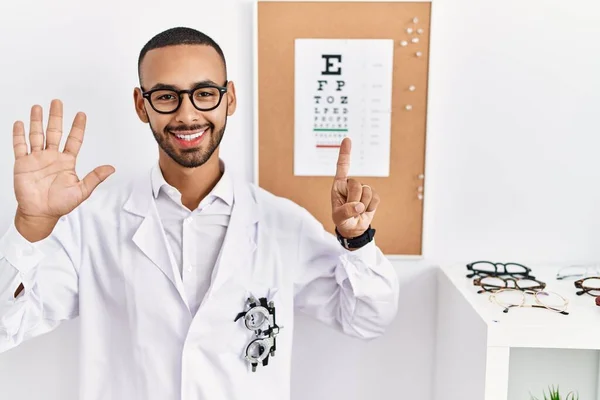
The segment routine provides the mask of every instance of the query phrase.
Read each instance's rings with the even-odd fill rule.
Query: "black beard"
[[[221,129],[215,130],[214,124],[210,123],[203,125],[182,126],[172,127],[166,126],[161,134],[157,132],[150,122],[150,127],[154,137],[160,147],[173,161],[186,168],[194,168],[204,165],[211,157],[220,144],[225,131],[227,120],[225,120]],[[172,134],[178,131],[190,131],[204,129],[205,127],[208,131],[203,134],[209,134],[205,141],[209,145],[207,149],[203,151],[199,149],[183,149],[180,154],[168,139]]]

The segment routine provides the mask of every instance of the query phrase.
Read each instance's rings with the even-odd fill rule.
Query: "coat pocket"
[[[239,305],[238,311],[234,319],[233,329],[229,330],[229,336],[220,338],[224,352],[237,359],[250,370],[259,366],[268,364],[270,356],[274,355],[279,331],[277,306],[280,301],[280,294],[278,289],[274,287],[258,287],[247,287],[243,289],[243,301]]]

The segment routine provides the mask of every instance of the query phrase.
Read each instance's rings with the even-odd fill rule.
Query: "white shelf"
[[[502,308],[489,300],[489,293],[477,293],[480,287],[473,285],[473,278],[467,278],[466,263],[440,267],[442,272],[473,308],[482,320],[487,324],[488,346],[496,346],[544,348],[600,349],[600,307],[596,306],[593,297],[588,295],[577,296],[573,280],[555,280],[558,268],[529,266],[532,270],[531,274],[548,285],[545,290],[556,292],[569,300],[568,315],[564,315],[547,310],[536,308],[511,308],[508,313],[504,313]],[[527,299],[532,305],[534,299]]]
[[[584,350],[592,361],[600,349],[600,307],[596,306],[593,297],[588,295],[577,296],[574,280],[560,281],[555,279],[557,267],[528,265],[537,279],[547,283],[546,290],[557,292],[569,300],[568,315],[564,315],[548,310],[536,308],[511,308],[508,313],[503,313],[503,308],[489,300],[489,293],[477,293],[481,288],[473,284],[473,278],[467,278],[466,262],[441,264],[438,278],[437,297],[435,381],[434,400],[506,400],[521,399],[522,393],[509,399],[509,392],[522,392],[518,386],[511,386],[509,380],[511,370],[519,370],[517,349],[539,349],[548,360],[561,352],[555,349],[577,352]],[[599,393],[597,373],[593,373],[594,379],[573,383],[592,394],[588,398],[596,398]],[[559,360],[552,370],[557,373],[561,367]],[[596,365],[587,367],[597,370]],[[538,354],[533,351],[524,354]],[[534,301],[532,296],[527,302]],[[511,362],[511,354],[515,356]]]

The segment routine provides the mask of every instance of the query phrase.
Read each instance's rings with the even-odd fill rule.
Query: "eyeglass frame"
[[[532,269],[524,265],[518,263],[512,262],[507,262],[505,263],[488,261],[482,260],[477,261],[466,264],[466,269],[472,272],[466,275],[467,278],[471,278],[477,276],[482,277],[491,276],[489,277],[505,276],[526,278],[530,278],[535,279],[536,276],[530,275]],[[493,265],[495,270],[494,272],[490,271],[486,271],[473,269],[473,265],[477,264],[479,263],[484,263]],[[507,265],[515,265],[521,267],[525,269],[525,273],[515,272],[507,272],[506,269]],[[498,272],[498,266],[504,267],[504,272]]]
[[[558,280],[563,280],[583,278],[593,277],[600,274],[600,265],[596,264],[588,264],[590,265],[583,264],[578,265],[571,265],[561,268],[557,271],[556,278]],[[586,270],[582,274],[572,273],[567,275],[567,271],[579,268]]]
[[[550,292],[543,290],[538,291],[526,290],[521,290],[513,288],[503,288],[496,291],[490,293],[489,297],[489,301],[495,303],[500,307],[504,308],[503,312],[507,314],[511,307],[519,307],[544,308],[555,312],[561,314],[566,315],[570,314],[566,311],[569,304],[569,300],[561,295],[555,292]],[[504,292],[508,292],[510,291],[514,291],[522,293],[523,302],[519,305],[513,304],[501,304],[496,297],[497,294]],[[538,297],[538,295],[543,293],[548,294],[553,294],[561,298],[564,302],[564,310],[545,305]],[[526,294],[532,294],[537,304],[526,304]]]
[[[581,279],[580,279],[574,282],[574,286],[578,289],[582,289],[579,291],[575,293],[579,296],[580,296],[584,294],[587,294],[593,297],[600,297],[600,295],[596,295],[589,293],[592,291],[599,291],[600,293],[600,288],[593,288],[587,287],[583,285],[583,282],[590,279],[600,279],[600,277],[595,276],[591,276]]]
[[[530,277],[518,278],[511,277],[505,278],[501,276],[485,276],[473,279],[473,285],[483,288],[476,293],[492,292],[496,290],[505,289],[516,289],[522,291],[540,291],[545,289],[546,283]],[[505,282],[506,286],[502,287],[490,285],[481,284],[481,280],[487,278],[496,278],[501,280]],[[523,288],[520,287],[517,282],[521,280],[530,280],[538,283],[538,286],[535,286]],[[509,281],[513,282],[515,286],[511,287],[507,286]],[[496,288],[496,289],[487,290],[485,286],[489,287]]]
[[[246,301],[248,309],[237,314],[233,321],[236,322],[243,317],[246,328],[254,332],[256,338],[249,343],[245,350],[245,359],[251,364],[253,373],[255,372],[259,362],[264,366],[268,366],[269,356],[274,357],[276,349],[276,337],[284,326],[279,326],[276,322],[276,310],[274,301],[267,301],[266,297],[262,297],[258,299],[251,295]],[[254,344],[263,347],[263,351],[256,358],[251,354],[251,350]],[[265,318],[262,324],[255,326],[255,320],[251,314],[257,314],[261,315]]]
[[[197,110],[205,112],[214,110],[219,107],[222,101],[223,97],[228,91],[227,85],[229,81],[225,80],[224,86],[220,86],[212,84],[201,84],[191,89],[177,90],[173,88],[163,87],[153,89],[146,91],[141,85],[140,88],[142,93],[142,97],[147,100],[154,111],[161,114],[171,114],[176,112],[182,105],[182,95],[187,94],[191,103]],[[156,92],[159,91],[171,91],[177,94],[178,104],[174,110],[166,112],[158,110],[154,105],[150,97],[152,93]],[[207,109],[197,107],[193,99],[193,93],[198,90],[204,88],[213,88],[219,90],[219,99],[216,105]]]

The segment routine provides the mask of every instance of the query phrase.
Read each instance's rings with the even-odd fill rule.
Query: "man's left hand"
[[[370,186],[361,184],[358,180],[348,178],[348,174],[350,165],[351,141],[349,138],[345,138],[342,142],[340,147],[336,172],[333,183],[331,192],[332,212],[332,219],[337,228],[338,232],[345,238],[351,238],[359,236],[368,229],[375,214],[378,205],[380,201],[380,197]]]

